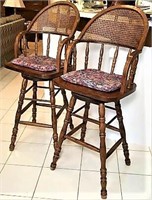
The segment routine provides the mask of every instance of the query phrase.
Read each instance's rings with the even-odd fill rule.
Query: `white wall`
[[[140,56],[135,81],[137,85],[137,89],[135,93],[123,101],[122,100],[124,111],[124,115],[127,133],[128,135],[128,140],[131,142],[148,146],[151,146],[152,133],[151,122],[151,111],[152,91],[152,48],[146,47],[145,46],[142,53]]]

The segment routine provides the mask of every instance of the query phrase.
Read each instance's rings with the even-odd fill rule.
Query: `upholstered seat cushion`
[[[101,71],[94,69],[85,69],[87,70],[83,70],[73,71],[68,73],[61,76],[63,80],[67,81],[71,83],[80,85],[84,86],[101,91],[108,92],[114,91],[120,88],[121,84],[121,80],[122,76],[120,75],[115,74],[111,74]]]
[[[56,59],[54,58],[43,56],[26,56],[26,57],[22,55],[17,58],[12,60],[11,62],[14,64],[22,66],[36,70],[41,71],[51,71],[56,70]],[[61,67],[63,67],[64,63],[63,59],[61,62]]]

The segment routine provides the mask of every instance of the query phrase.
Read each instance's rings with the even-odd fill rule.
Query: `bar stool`
[[[121,143],[122,145],[125,159],[125,163],[128,167],[131,163],[129,153],[128,144],[126,139],[126,135],[121,106],[121,100],[134,93],[136,89],[135,78],[136,68],[137,70],[138,57],[142,50],[148,31],[148,23],[146,15],[139,8],[125,5],[118,5],[116,6],[112,6],[100,12],[89,21],[80,34],[77,39],[72,42],[68,47],[64,68],[64,74],[56,79],[55,80],[55,84],[61,88],[69,90],[72,94],[64,121],[64,123],[60,133],[58,145],[56,146],[51,167],[52,171],[56,168],[57,162],[59,158],[63,142],[67,139],[99,153],[101,164],[100,172],[101,190],[101,199],[107,199],[107,173],[106,160],[117,148]],[[86,138],[88,122],[96,123],[99,127],[99,139],[100,143],[98,147],[88,142]],[[118,132],[120,137],[114,145],[107,151],[106,146],[106,130],[109,129]],[[98,106],[99,121],[89,116],[90,105],[94,104]],[[67,131],[68,124],[70,123],[71,117],[76,117],[82,120],[74,129]],[[114,116],[108,121],[106,121],[106,112],[107,108],[115,112]],[[73,62],[73,71],[68,72],[69,63],[71,58],[72,53],[74,57]],[[109,60],[109,53],[108,49],[113,49],[113,57],[111,63],[105,62]],[[83,103],[79,107],[75,109],[77,99]],[[122,49],[126,54],[123,60],[120,53]],[[81,116],[79,111],[84,111]],[[80,48],[84,43],[84,49]],[[117,121],[117,127],[113,122]],[[75,137],[76,133],[81,135]]]
[[[15,59],[5,64],[5,67],[11,70],[16,71],[20,73],[23,79],[19,97],[18,106],[15,118],[15,122],[11,139],[10,151],[14,151],[18,129],[18,125],[21,124],[44,127],[49,128],[53,128],[53,133],[54,145],[55,147],[58,139],[57,130],[57,119],[61,114],[65,108],[67,108],[68,103],[65,91],[63,88],[61,91],[63,98],[63,105],[55,105],[55,98],[56,94],[61,90],[59,88],[55,91],[53,80],[59,76],[63,73],[63,69],[65,57],[65,51],[69,42],[73,40],[75,31],[80,19],[79,12],[74,4],[67,2],[58,2],[47,6],[40,11],[34,18],[28,26],[26,30],[22,32],[17,36],[14,47],[15,51]],[[50,107],[52,112],[51,111],[52,125],[48,124],[37,122],[36,115],[37,117],[37,106],[41,106]],[[39,36],[43,34],[47,35],[47,41],[46,54],[45,56],[40,53],[38,46]],[[38,99],[37,91],[39,88],[44,89],[49,89],[50,96],[50,100]],[[31,55],[27,46],[27,39],[30,34],[32,34],[34,38],[34,49]],[[22,114],[26,112],[32,106],[32,121],[25,121],[21,120]],[[57,35],[58,38],[56,48],[53,45],[53,50],[51,47],[53,40],[53,35]],[[39,84],[39,82],[45,82],[49,82],[49,88]],[[19,46],[20,43],[22,43],[22,50],[23,54],[20,55]],[[56,53],[55,57],[50,57],[50,50]],[[32,97],[25,97],[29,91],[32,91]],[[23,107],[24,100],[30,101]],[[56,108],[60,108],[57,114],[56,112]],[[32,81],[32,86],[27,84]]]

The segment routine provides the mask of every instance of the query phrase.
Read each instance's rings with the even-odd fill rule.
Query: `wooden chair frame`
[[[60,90],[60,88],[57,88],[57,92],[55,92],[54,81],[53,83],[54,78],[60,76],[63,72],[63,67],[61,63],[62,61],[61,55],[63,54],[64,48],[66,49],[70,41],[74,39],[74,35],[78,24],[80,19],[79,12],[75,5],[69,2],[61,1],[47,6],[40,11],[34,18],[28,26],[26,30],[19,33],[16,39],[14,46],[15,57],[18,58],[20,51],[20,44],[22,44],[22,51],[24,58],[29,56],[28,54],[29,50],[27,45],[28,41],[28,34],[33,34],[35,43],[34,50],[34,54],[35,58],[39,57],[38,40],[39,42],[39,34],[47,34],[47,40],[46,57],[50,59],[50,44],[51,40],[50,36],[51,34],[58,35],[59,39],[57,47],[57,54],[55,58],[53,58],[55,63],[56,69],[51,71],[41,71],[36,69],[26,67],[18,64],[14,64],[12,61],[5,64],[5,67],[11,70],[16,71],[20,73],[23,79],[18,104],[18,106],[15,118],[15,122],[11,139],[10,151],[14,151],[17,135],[18,129],[18,125],[21,124],[44,127],[49,128],[53,128],[53,133],[54,145],[55,147],[58,139],[57,130],[57,120],[65,108],[67,108],[68,103],[65,91],[63,88],[61,91],[63,98],[63,105],[55,105],[55,97]],[[52,125],[37,122],[36,115],[37,117],[37,106],[51,107],[51,111]],[[48,89],[50,94],[50,100],[46,100],[38,99],[37,95],[37,91],[39,88],[44,89]],[[21,120],[22,114],[26,112],[32,105],[32,121],[25,121]],[[41,82],[45,82],[49,82],[49,86],[39,86],[38,83]],[[32,90],[33,94],[31,98],[26,98],[26,94]],[[24,100],[28,100],[30,102],[23,107]],[[28,86],[28,81],[32,81],[32,85]],[[60,108],[57,114],[56,112],[56,108]]]
[[[94,89],[72,82],[64,80],[62,77],[55,79],[55,83],[62,88],[69,90],[72,94],[61,132],[60,131],[59,141],[54,153],[53,160],[51,164],[51,169],[54,170],[61,151],[62,144],[65,139],[67,139],[97,152],[100,154],[101,166],[100,172],[101,174],[101,197],[106,200],[107,196],[107,191],[106,187],[107,183],[107,177],[106,160],[116,149],[122,143],[125,159],[125,163],[129,166],[131,162],[129,156],[128,144],[126,138],[125,126],[124,126],[120,100],[136,91],[136,85],[134,81],[139,55],[141,53],[148,31],[148,23],[146,15],[138,8],[136,7],[125,5],[117,5],[104,10],[99,13],[89,21],[82,31],[77,39],[70,43],[67,49],[67,54],[64,67],[64,73],[68,75],[68,69],[71,58],[73,55],[73,71],[77,71],[77,45],[80,43],[86,43],[86,49],[84,49],[85,54],[84,71],[88,68],[89,56],[90,56],[89,47],[89,43],[101,44],[99,55],[99,60],[97,68],[99,72],[102,68],[102,63],[104,51],[104,45],[110,45],[115,46],[115,50],[109,74],[115,74],[115,69],[118,57],[120,47],[127,48],[128,52],[123,68],[120,88],[114,91],[110,92],[101,91]],[[100,146],[98,147],[92,145],[86,142],[85,138],[87,127],[87,121],[99,124],[99,132]],[[106,128],[120,132],[120,139],[112,146],[108,152],[106,150]],[[89,112],[90,104],[98,105],[99,120],[96,120],[89,117]],[[68,132],[67,127],[70,122],[72,116],[82,119],[82,123],[81,123]],[[106,109],[113,109],[117,114],[107,123],[105,120]],[[78,99],[85,104],[76,110],[73,109]],[[80,139],[74,137],[73,134],[77,132],[80,129]],[[112,123],[116,118],[118,121],[118,127],[113,126]],[[83,115],[79,115],[78,111],[84,109]],[[140,32],[138,39],[137,36],[135,31]],[[110,105],[107,103],[114,103],[114,107]],[[125,25],[129,27],[125,31]]]

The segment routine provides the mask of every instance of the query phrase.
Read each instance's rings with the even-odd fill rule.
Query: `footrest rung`
[[[99,153],[100,152],[99,148],[96,147],[90,144],[85,142],[73,137],[66,135],[65,138],[70,140],[85,147],[95,151]]]
[[[25,125],[35,126],[40,127],[48,128],[52,128],[52,125],[47,124],[43,123],[38,123],[25,121],[21,121],[18,123]]]

